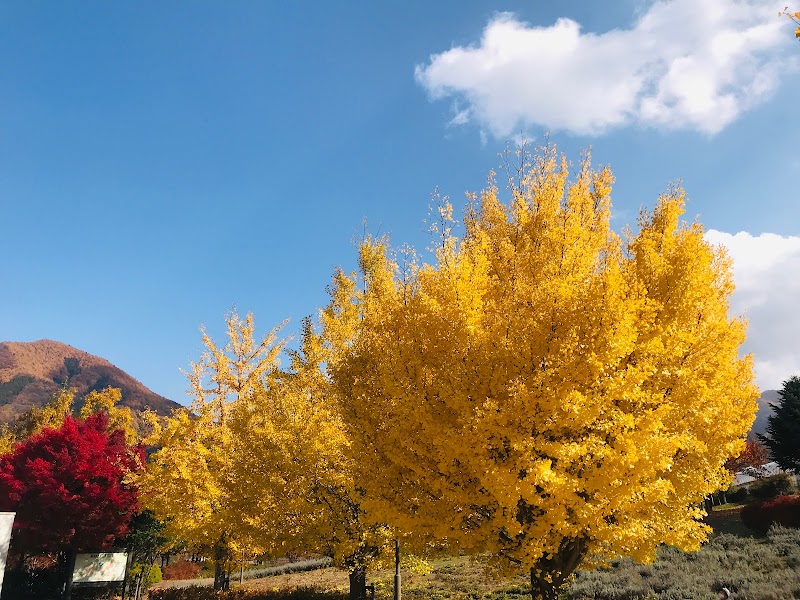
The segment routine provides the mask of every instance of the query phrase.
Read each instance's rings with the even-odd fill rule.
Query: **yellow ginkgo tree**
[[[210,549],[217,565],[215,585],[221,587],[226,566],[233,560],[264,554],[319,553],[333,557],[335,564],[347,568],[351,576],[351,594],[355,599],[364,596],[365,572],[391,540],[388,529],[381,524],[364,525],[360,503],[363,493],[353,474],[342,423],[324,368],[333,349],[314,330],[310,320],[304,320],[299,349],[290,352],[289,369],[279,369],[278,359],[285,347],[274,330],[259,343],[256,339],[252,314],[243,319],[232,313],[228,319],[228,339],[225,346],[219,346],[206,334],[202,337],[207,350],[189,374],[194,401],[190,408],[177,412],[146,441],[157,448],[140,483],[142,503],[167,523],[167,534],[196,548]]]
[[[244,319],[233,313],[227,318],[228,342],[220,347],[203,331],[203,340],[206,350],[187,374],[193,399],[189,407],[177,411],[163,423],[153,420],[153,432],[144,442],[156,449],[150,457],[146,472],[138,479],[141,505],[167,524],[166,535],[196,548],[209,550],[215,563],[215,590],[223,586],[228,562],[244,553],[258,552],[240,534],[242,520],[248,517],[241,512],[241,497],[247,483],[237,478],[235,449],[230,414],[241,398],[250,396],[275,373],[283,344],[277,340],[277,330],[273,330],[259,342],[254,335],[254,320],[251,314]]]
[[[705,241],[700,223],[683,223],[684,191],[674,187],[660,197],[653,211],[641,213],[638,232],[617,235],[610,229],[612,175],[609,169],[592,169],[587,155],[572,178],[568,162],[551,146],[522,161],[506,202],[494,181],[467,206],[462,237],[450,234],[450,206],[444,203],[434,264],[401,265],[383,240],[366,239],[359,247],[360,277],[335,274],[332,305],[325,315],[329,339],[339,341],[328,365],[366,500],[361,504],[371,520],[390,524],[425,545],[433,538],[463,552],[491,552],[494,566],[506,572],[529,571],[533,596],[554,600],[574,569],[623,556],[650,561],[661,543],[695,551],[707,535],[700,506],[704,497],[728,483],[725,460],[738,454],[757,410],[751,358],[738,356],[745,334],[744,322],[727,314],[733,286],[728,258]]]
[[[388,529],[380,524],[364,525],[360,504],[362,493],[345,450],[348,444],[324,368],[332,350],[314,330],[310,318],[303,323],[299,348],[289,352],[291,360],[288,370],[282,371],[248,395],[240,397],[230,414],[230,426],[233,440],[231,474],[236,490],[236,503],[239,516],[237,535],[253,546],[277,555],[288,552],[325,554],[332,557],[335,564],[350,571],[351,598],[363,598],[366,569],[377,560],[382,550],[391,540]]]
[[[134,418],[129,408],[122,406],[118,406],[122,398],[122,392],[119,388],[108,387],[100,391],[94,390],[86,394],[83,405],[79,413],[79,417],[84,420],[91,415],[102,411],[108,415],[108,427],[110,431],[119,429],[125,433],[127,444],[134,444],[139,437],[134,424]]]

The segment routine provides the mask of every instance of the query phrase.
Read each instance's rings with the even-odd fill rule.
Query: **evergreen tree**
[[[800,472],[800,376],[793,376],[783,383],[782,388],[778,391],[779,403],[773,406],[775,413],[768,418],[768,424],[765,436],[759,436],[769,450],[771,455],[782,469]]]

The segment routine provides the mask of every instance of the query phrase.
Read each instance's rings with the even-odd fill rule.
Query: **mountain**
[[[119,388],[122,392],[121,404],[138,413],[148,407],[160,415],[168,415],[178,404],[151,391],[138,381],[106,360],[65,344],[50,340],[40,340],[35,342],[0,342],[0,422],[8,422],[31,407],[45,405],[59,388],[66,383],[74,390],[78,399],[91,391],[112,387]]]
[[[779,400],[778,390],[765,390],[757,401],[758,403],[758,409],[755,421],[751,430],[750,437],[754,434],[765,434],[768,423],[768,417],[773,414],[773,410],[770,404],[777,404]]]

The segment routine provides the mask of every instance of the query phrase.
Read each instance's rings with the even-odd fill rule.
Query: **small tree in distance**
[[[729,459],[726,463],[726,467],[731,473],[735,474],[749,469],[758,472],[763,465],[768,462],[768,452],[766,447],[763,443],[756,439],[748,439],[745,443],[745,447],[737,457]]]

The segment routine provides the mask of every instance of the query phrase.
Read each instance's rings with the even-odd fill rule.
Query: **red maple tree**
[[[108,416],[100,411],[83,420],[67,416],[59,429],[47,429],[17,445],[12,453],[0,456],[0,511],[16,511],[13,538],[16,547],[27,552],[50,552],[68,549],[75,551],[97,551],[107,549],[114,541],[127,533],[128,523],[137,509],[137,491],[125,482],[125,475],[145,464],[142,447],[128,447],[122,430],[107,432]]]
[[[757,440],[751,439],[747,439],[745,447],[739,456],[728,460],[725,465],[728,470],[734,474],[749,469],[755,469],[756,471],[766,463],[769,458],[768,451],[764,444]]]

